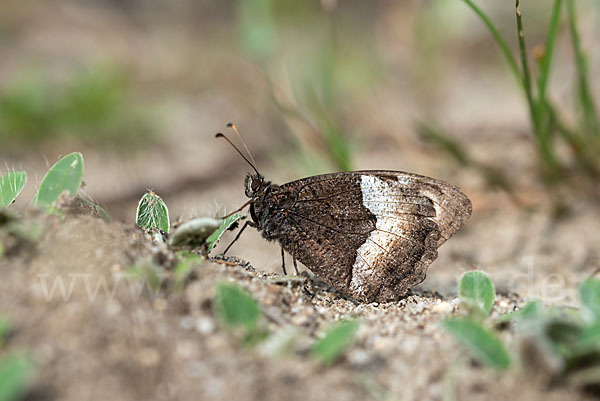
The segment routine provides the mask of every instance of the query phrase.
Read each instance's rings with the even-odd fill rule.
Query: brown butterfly
[[[471,215],[472,207],[469,198],[456,187],[439,180],[407,172],[378,170],[343,172],[312,176],[280,185],[268,182],[234,144],[222,134],[216,135],[227,140],[252,167],[256,173],[247,175],[245,181],[245,194],[250,199],[242,208],[249,205],[252,221],[246,222],[232,243],[236,241],[247,226],[255,227],[266,240],[279,242],[282,250],[291,254],[297,272],[297,259],[323,280],[345,295],[362,302],[380,302],[396,300],[425,279],[428,266],[437,258],[437,248],[453,235]]]

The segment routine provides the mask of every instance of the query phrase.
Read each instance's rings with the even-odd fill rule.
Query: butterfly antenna
[[[214,136],[217,138],[224,138],[240,155],[254,170],[257,174],[257,175],[261,176],[254,164],[245,156],[243,154],[231,141],[228,137],[221,133],[218,133]]]
[[[243,139],[236,126],[232,123],[228,123],[227,126],[227,127],[231,129],[235,132],[242,143],[247,153],[254,165],[256,165],[256,163],[246,144]]]

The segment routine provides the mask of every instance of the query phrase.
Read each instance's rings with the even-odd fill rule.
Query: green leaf
[[[477,323],[473,321],[465,319],[452,319],[444,321],[443,326],[457,341],[463,345],[474,358],[481,362],[500,370],[508,368],[511,363],[510,357],[502,344],[495,334],[487,330]]]
[[[32,360],[24,354],[20,353],[15,353],[4,356],[0,361],[0,401],[15,401],[20,399],[26,390],[35,372],[35,366]]]
[[[85,205],[89,207],[94,210],[95,214],[100,218],[106,223],[110,223],[110,217],[104,208],[97,204],[89,200],[79,196],[79,200]]]
[[[144,284],[148,286],[151,291],[155,294],[159,291],[163,281],[161,273],[161,268],[153,263],[148,261],[145,261],[129,267],[127,271],[131,276],[135,277],[144,281]]]
[[[579,297],[584,312],[592,321],[600,321],[600,280],[594,278],[590,278],[581,283],[579,290]]]
[[[210,253],[210,252],[218,242],[223,233],[228,229],[236,222],[241,219],[245,218],[247,216],[236,213],[224,219],[220,227],[210,235],[206,241],[207,245],[207,252]]]
[[[492,281],[486,273],[479,271],[474,271],[463,274],[459,286],[459,296],[461,301],[472,307],[479,308],[485,315],[489,315],[492,309],[495,295],[494,287]]]
[[[222,226],[222,221],[208,217],[200,217],[187,221],[176,228],[169,238],[169,245],[176,247],[184,247],[190,249],[200,248],[214,232]]]
[[[18,237],[27,241],[34,242],[38,241],[41,237],[43,233],[44,229],[44,225],[39,221],[18,221],[7,224],[6,228],[8,232]]]
[[[13,171],[6,174],[0,178],[0,209],[8,206],[13,203],[24,187],[26,183],[27,179],[27,175],[25,171]]]
[[[360,324],[357,320],[347,320],[336,324],[328,331],[322,339],[317,342],[312,351],[312,353],[323,365],[330,365],[338,359],[355,340],[355,336]]]
[[[583,346],[590,347],[594,347],[600,349],[600,320],[598,322],[590,326],[585,327],[580,333],[579,341]]]
[[[145,230],[158,229],[168,233],[170,225],[168,210],[166,205],[160,196],[156,195],[153,191],[149,191],[139,201],[136,213],[136,224],[141,228]]]
[[[261,310],[256,300],[246,291],[233,284],[221,283],[217,287],[216,291],[215,308],[215,313],[221,322],[228,328],[242,327],[250,331],[256,331],[257,323],[261,315]]]
[[[534,319],[539,318],[544,314],[544,309],[541,301],[536,299],[530,301],[524,306],[519,311],[522,317],[526,319]]]
[[[189,253],[184,256],[179,257],[179,261],[173,270],[174,286],[174,290],[179,291],[183,289],[185,285],[186,280],[192,269],[203,259],[199,256],[191,253]]]
[[[77,195],[81,185],[83,177],[84,167],[83,158],[81,153],[75,152],[64,157],[51,167],[45,176],[32,202],[41,206],[47,207],[51,207],[65,190],[73,196]]]

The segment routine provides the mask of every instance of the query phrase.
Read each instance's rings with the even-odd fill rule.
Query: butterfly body
[[[425,279],[427,268],[437,256],[437,248],[459,229],[470,215],[472,207],[468,198],[456,187],[435,179],[405,172],[375,170],[326,174],[305,178],[280,185],[272,184],[259,174],[248,174],[245,183],[245,193],[250,199],[250,212],[254,225],[265,239],[279,242],[282,248],[339,291],[361,302],[386,301],[396,300]]]

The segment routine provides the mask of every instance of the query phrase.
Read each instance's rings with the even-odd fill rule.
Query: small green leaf
[[[169,245],[176,247],[184,247],[190,249],[200,248],[214,232],[222,226],[222,221],[208,217],[200,217],[187,221],[176,228],[169,238]]]
[[[181,290],[184,288],[186,280],[192,269],[203,259],[197,255],[189,253],[184,256],[180,257],[178,262],[173,271],[174,284],[174,289],[177,291]]]
[[[448,332],[454,336],[457,341],[467,348],[473,357],[481,362],[500,370],[508,368],[511,363],[510,357],[502,344],[495,334],[487,330],[477,323],[466,319],[451,319],[444,321],[443,326]]]
[[[104,208],[97,204],[89,200],[79,196],[79,200],[85,205],[93,209],[97,217],[101,218],[105,223],[109,223],[110,221],[110,217]]]
[[[26,183],[27,179],[27,175],[25,171],[13,171],[6,174],[0,178],[0,209],[4,208],[8,206],[13,203],[24,187]]]
[[[584,312],[592,321],[600,321],[600,280],[594,278],[590,278],[581,283],[579,290],[579,297]]]
[[[0,401],[15,401],[21,399],[29,384],[35,372],[35,366],[32,360],[24,354],[20,353],[5,355],[0,361]]]
[[[206,241],[207,245],[207,252],[210,253],[210,252],[218,242],[223,233],[228,229],[236,222],[241,219],[245,218],[245,215],[241,215],[236,213],[224,219],[220,227],[210,235]]]
[[[51,207],[65,190],[73,196],[77,195],[82,183],[84,168],[83,157],[81,153],[75,152],[64,157],[51,167],[45,176],[32,202],[45,207]]]
[[[533,319],[540,318],[544,312],[543,306],[541,300],[531,300],[524,306],[519,311],[521,316],[525,319]]]
[[[579,341],[583,346],[600,348],[600,320],[598,322],[590,326],[585,327],[580,333]]]
[[[38,241],[41,237],[44,229],[44,225],[39,221],[18,221],[10,223],[6,226],[7,231],[16,236],[27,241],[34,242]]]
[[[235,285],[226,283],[222,283],[217,286],[215,304],[215,312],[220,321],[229,328],[242,327],[250,331],[256,331],[257,323],[261,315],[261,311],[257,302],[249,293]]]
[[[355,340],[355,336],[360,324],[357,320],[347,320],[338,323],[329,330],[322,339],[317,342],[312,351],[313,355],[324,365],[331,365],[338,359]]]
[[[143,196],[139,201],[136,213],[136,224],[141,228],[145,230],[158,229],[168,233],[170,225],[168,210],[166,205],[162,199],[152,191],[150,191]]]
[[[495,295],[494,287],[492,281],[486,273],[479,271],[473,271],[463,274],[459,286],[459,294],[461,301],[469,306],[478,308],[486,314],[484,315],[489,315],[492,309]]]
[[[137,264],[129,267],[127,271],[130,275],[136,278],[143,280],[145,285],[149,286],[149,288],[155,293],[159,290],[162,284],[163,280],[161,273],[161,268],[151,262],[147,261],[142,262]]]

